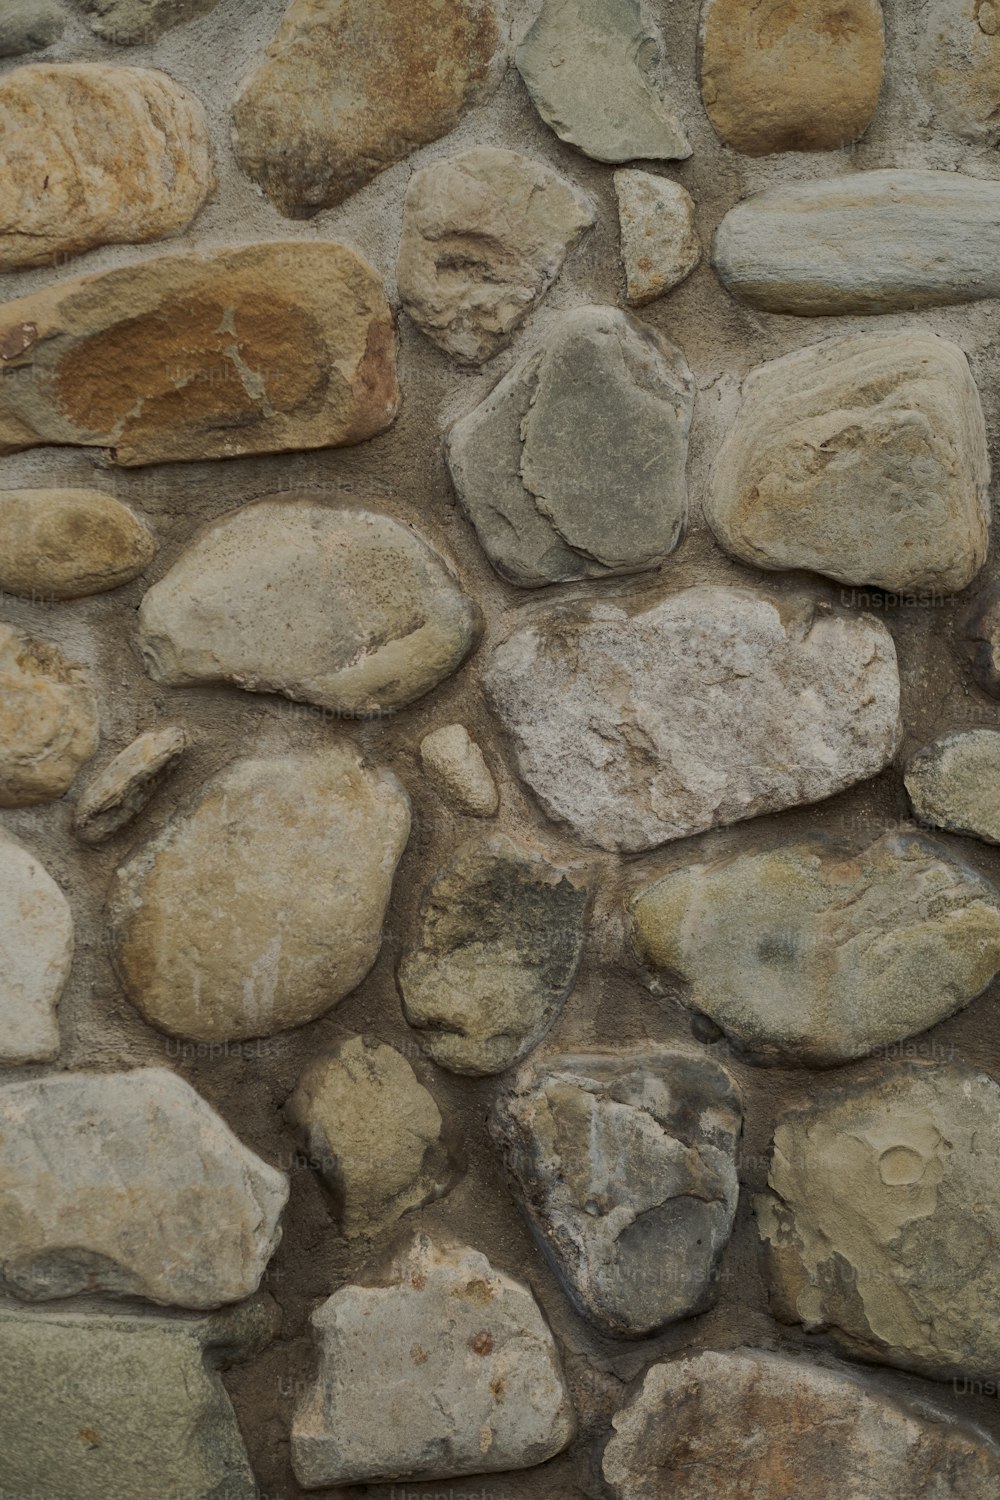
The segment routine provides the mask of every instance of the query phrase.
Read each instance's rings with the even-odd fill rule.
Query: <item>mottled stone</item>
[[[677,546],[687,519],[686,463],[695,384],[683,354],[661,334],[619,309],[593,306],[560,314],[542,347],[520,362],[479,406],[450,428],[446,454],[458,497],[495,569],[511,582],[526,588],[657,568]]]
[[[125,990],[145,1019],[169,1033],[215,1042],[255,1037],[308,1023],[327,1011],[361,982],[375,961],[394,871],[409,834],[409,801],[391,773],[365,768],[354,748],[333,742],[315,751],[236,761],[205,784],[191,809],[175,815],[160,834],[118,868],[109,901],[112,955]]]
[[[0,1065],[50,1061],[58,1055],[59,1041],[56,1007],[68,977],[74,949],[74,921],[66,897],[34,854],[0,829]]]
[[[923,28],[917,51],[917,78],[921,92],[932,109],[934,124],[968,140],[996,144],[1000,137],[1000,4],[995,0],[932,0],[922,13]]]
[[[0,623],[0,807],[30,806],[57,798],[68,790],[80,769],[96,751],[99,741],[99,723],[96,699],[86,669],[66,658],[56,645],[24,636],[9,625]]]
[[[460,812],[474,817],[493,817],[499,809],[499,795],[496,783],[480,747],[461,723],[441,727],[425,736],[420,745],[420,761],[423,769],[439,794]]]
[[[457,670],[479,637],[479,609],[462,592],[440,554],[409,527],[389,517],[354,508],[337,509],[306,495],[263,500],[220,517],[195,538],[164,578],[145,595],[139,613],[139,647],[147,670],[156,681],[172,685],[229,682],[254,692],[275,692],[352,717],[398,709],[423,695]]]
[[[739,1194],[735,1151],[742,1127],[741,1098],[736,1082],[721,1066],[694,1051],[657,1047],[547,1058],[544,1063],[525,1065],[494,1107],[489,1125],[536,1238],[581,1314],[611,1337],[641,1337],[711,1306],[716,1298],[719,1263],[732,1229]]]
[[[0,0],[0,57],[18,56],[46,48],[56,42],[62,34],[66,23],[66,12],[57,0]]]
[[[916,817],[923,822],[957,833],[968,834],[990,844],[1000,844],[1000,730],[979,729],[953,732],[940,736],[912,756],[905,769],[905,783]]]
[[[1000,583],[994,582],[979,594],[965,612],[960,624],[957,640],[958,647],[969,659],[974,679],[985,691],[995,697],[1000,697]]]
[[[567,824],[584,840],[609,850],[638,851],[722,825],[825,798],[875,774],[893,760],[899,734],[899,677],[892,637],[880,620],[842,613],[797,596],[776,598],[742,589],[699,587],[673,594],[645,612],[632,615],[620,605],[576,603],[533,610],[490,652],[483,676],[487,694],[514,744],[519,772],[552,818]]]
[[[348,1284],[335,1293],[311,1316],[321,1360],[315,1385],[298,1408],[292,1428],[292,1465],[299,1484],[307,1489],[346,1484],[446,1478],[527,1468],[544,1462],[567,1446],[574,1434],[574,1419],[554,1340],[530,1291],[520,1282],[494,1269],[484,1255],[468,1247],[438,1248],[426,1235],[418,1235],[387,1267],[374,1269],[365,1284]]]
[[[434,163],[412,174],[406,197],[398,263],[398,282],[403,308],[424,334],[445,352],[466,363],[483,363],[509,344],[512,333],[557,277],[566,257],[595,219],[594,205],[571,181],[541,163],[514,152],[492,147],[477,147],[454,157]]]
[[[889,335],[854,334],[797,351],[753,370],[745,383],[743,405],[716,457],[704,515],[722,546],[741,560],[768,570],[807,569],[846,583],[903,591],[921,589],[950,593],[967,587],[987,558],[990,526],[990,467],[982,405],[966,357],[958,346],[933,334],[907,332]]]
[[[695,204],[689,193],[679,183],[635,169],[621,169],[614,174],[619,216],[621,253],[626,275],[626,299],[631,306],[645,305],[666,293],[686,279],[700,262],[702,250],[695,219]]]
[[[209,13],[218,5],[218,0],[76,0],[90,19],[90,27],[104,41],[124,46],[151,45],[172,28]]]
[[[93,778],[78,798],[74,814],[74,832],[83,842],[94,845],[101,843],[132,821],[145,806],[163,781],[176,766],[190,744],[188,733],[181,726],[169,725],[140,735]]]
[[[0,590],[42,601],[73,599],[112,590],[140,575],[156,555],[156,543],[148,528],[125,506],[111,496],[89,489],[39,489],[35,490],[0,490]]]

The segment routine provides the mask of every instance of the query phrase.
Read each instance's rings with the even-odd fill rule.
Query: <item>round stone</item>
[[[89,489],[37,490],[0,491],[0,589],[38,600],[66,600],[109,591],[139,576],[152,560],[157,546],[151,532],[131,511],[114,498]]]

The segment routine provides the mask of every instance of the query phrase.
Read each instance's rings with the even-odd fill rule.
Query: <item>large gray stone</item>
[[[31,806],[61,797],[99,746],[99,723],[97,701],[87,669],[69,659],[55,644],[25,636],[11,626],[0,621],[0,807]]]
[[[954,732],[940,736],[912,756],[905,769],[905,783],[915,815],[923,822],[957,833],[969,834],[989,844],[1000,845],[1000,731],[987,729]]]
[[[60,1040],[55,1010],[69,974],[74,950],[74,921],[65,895],[33,853],[0,829],[0,1065],[50,1061],[58,1054]]]

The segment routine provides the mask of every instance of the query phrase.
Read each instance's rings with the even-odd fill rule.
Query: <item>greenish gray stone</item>
[[[19,56],[46,48],[59,39],[65,27],[67,14],[58,0],[0,0],[0,57]]]
[[[904,780],[915,814],[922,821],[955,833],[968,834],[990,844],[1000,844],[1000,732],[988,728],[943,734],[916,753],[907,764]]]

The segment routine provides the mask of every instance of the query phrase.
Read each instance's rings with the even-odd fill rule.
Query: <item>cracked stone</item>
[[[1000,845],[1000,732],[984,729],[954,732],[940,736],[912,756],[905,769],[905,783],[915,815],[920,821],[957,833],[970,835],[989,844]]]
[[[626,299],[631,306],[642,306],[665,294],[686,279],[701,261],[702,249],[695,218],[695,204],[689,193],[677,182],[642,171],[624,168],[613,175],[618,204],[621,254],[626,274]]]
[[[98,704],[85,668],[68,660],[55,645],[25,636],[10,626],[0,622],[0,807],[31,806],[63,796],[99,745]]]
[[[181,726],[169,725],[140,735],[93,778],[78,798],[74,814],[74,832],[83,842],[93,845],[103,842],[129,823],[137,816],[176,766],[190,745],[188,733]]]
[[[19,842],[0,829],[0,1065],[51,1061],[58,1055],[60,1038],[55,1011],[69,974],[74,950],[74,921],[65,895],[37,858]]]
[[[443,726],[424,737],[420,745],[420,761],[423,769],[439,794],[460,812],[470,816],[489,818],[495,815],[499,807],[499,794],[496,783],[480,747],[461,723]]]
[[[147,526],[114,497],[88,489],[41,489],[33,490],[0,490],[0,590],[42,601],[74,599],[115,589],[141,575],[156,554],[156,543]]]

